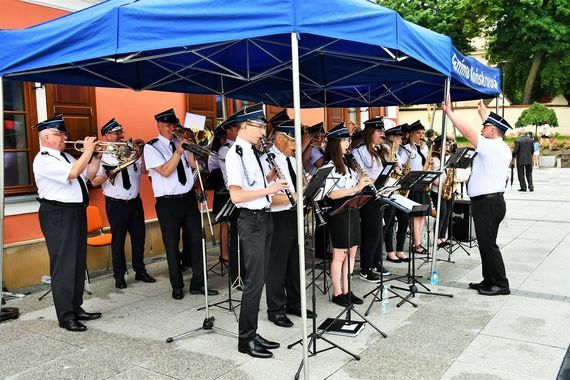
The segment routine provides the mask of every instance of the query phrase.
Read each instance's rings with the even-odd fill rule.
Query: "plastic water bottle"
[[[431,290],[435,292],[439,291],[438,290],[439,280],[437,269],[432,272],[431,279]]]
[[[384,285],[384,287],[382,293],[382,299],[381,303],[382,313],[385,317],[386,316],[390,314],[390,306],[389,293],[388,291],[390,287],[390,285]]]

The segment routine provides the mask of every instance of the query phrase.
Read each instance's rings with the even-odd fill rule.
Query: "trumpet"
[[[120,172],[140,159],[143,153],[145,142],[139,139],[134,140],[130,139],[129,140],[116,142],[98,141],[97,145],[103,148],[96,151],[99,153],[113,155],[117,161],[119,165],[112,164],[102,161],[102,163],[111,184],[114,184],[116,177]],[[84,152],[86,150],[82,147],[84,140],[77,140],[75,141],[66,141],[65,144],[73,144],[74,149],[80,152]]]
[[[214,137],[213,132],[209,128],[205,128],[202,130],[196,130],[187,129],[179,125],[173,130],[173,134],[179,139],[183,139],[189,141],[181,146],[186,150],[200,157],[206,157],[210,155],[221,161],[226,161],[218,153],[210,149],[209,150]]]

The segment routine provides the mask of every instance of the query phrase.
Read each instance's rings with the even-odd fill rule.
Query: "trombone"
[[[177,126],[173,131],[173,134],[179,139],[184,139],[188,141],[188,143],[183,145],[184,149],[200,157],[206,157],[210,155],[221,161],[226,161],[218,153],[210,149],[213,139],[213,132],[209,128],[205,128],[202,130],[193,130],[185,128],[181,126]]]

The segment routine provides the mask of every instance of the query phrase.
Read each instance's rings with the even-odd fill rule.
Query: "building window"
[[[33,134],[30,127],[35,124],[36,120],[35,98],[31,84],[18,81],[4,80],[3,85],[4,113],[4,171],[5,191],[6,195],[32,193],[36,191],[32,173],[32,161],[39,148],[37,134]]]

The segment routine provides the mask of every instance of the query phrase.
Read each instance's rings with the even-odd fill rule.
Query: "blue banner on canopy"
[[[492,95],[500,93],[501,86],[500,75],[500,69],[488,67],[484,65],[472,57],[465,57],[454,47],[452,47],[451,64],[451,74],[452,78],[465,85],[480,92]]]

